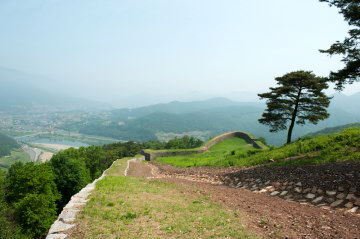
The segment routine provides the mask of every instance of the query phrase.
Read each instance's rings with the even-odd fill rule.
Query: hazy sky
[[[273,78],[297,69],[312,70],[317,74],[324,76],[342,66],[337,57],[331,58],[318,52],[337,40],[343,40],[349,28],[337,10],[315,0],[118,0],[0,0],[0,66],[11,68],[49,78],[55,89],[66,90],[71,94],[110,102],[122,97],[148,91],[158,94],[183,94],[195,91],[210,94],[222,94],[226,92],[241,91],[262,92],[274,84]],[[346,93],[360,91],[360,85],[347,86]]]

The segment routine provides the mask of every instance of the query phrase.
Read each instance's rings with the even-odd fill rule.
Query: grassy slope
[[[334,127],[328,127],[323,129],[319,131],[314,132],[307,135],[304,137],[309,137],[314,136],[327,134],[336,133],[348,128],[360,128],[360,122],[356,122],[358,123],[354,123],[343,125],[338,126]]]
[[[225,209],[221,206],[213,202],[206,196],[187,192],[177,185],[156,180],[149,180],[138,178],[121,176],[125,167],[126,161],[122,160],[115,164],[110,171],[110,176],[106,177],[98,183],[83,211],[78,215],[77,222],[78,227],[74,230],[70,236],[75,239],[78,238],[148,238],[254,238],[244,228],[242,218],[236,212]]]
[[[251,149],[255,149],[251,145],[247,144],[244,139],[238,138],[232,138],[221,142],[211,147],[209,151],[204,153],[184,156],[180,156],[166,157],[157,158],[157,161],[167,164],[171,164],[171,165],[184,167],[197,166],[208,166],[213,164],[213,162],[224,161],[226,155],[231,153],[234,149],[236,152],[240,152],[244,153]]]
[[[257,152],[252,150],[247,152],[242,148],[236,150],[235,155],[231,155],[225,151],[222,153],[214,153],[212,157],[207,157],[201,154],[197,155],[161,158],[156,159],[161,162],[175,166],[185,167],[196,166],[252,166],[272,163],[270,165],[280,166],[296,164],[317,164],[342,161],[351,160],[360,160],[360,128],[355,128],[353,129],[347,129],[341,132],[327,135],[317,136],[312,138],[300,140],[288,145],[273,149],[269,149]],[[289,160],[292,156],[293,160]]]
[[[9,168],[10,166],[16,162],[29,162],[30,160],[30,158],[28,154],[26,153],[21,149],[17,149],[12,151],[10,156],[5,156],[0,158],[0,168],[5,169]]]

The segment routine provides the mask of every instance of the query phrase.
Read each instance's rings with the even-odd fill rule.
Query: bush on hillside
[[[76,149],[69,149],[67,150],[61,151],[53,156],[49,163],[52,168],[55,175],[55,183],[62,197],[59,203],[59,209],[66,205],[66,203],[70,200],[71,196],[75,194],[88,184],[91,180],[89,169],[87,168],[85,163],[86,159],[80,155]]]
[[[354,128],[352,129],[347,129],[339,133],[327,135],[318,136],[311,138],[297,140],[291,144],[280,147],[258,152],[250,156],[243,153],[244,152],[235,153],[235,155],[227,155],[225,162],[218,162],[218,165],[229,164],[228,161],[234,165],[245,166],[252,166],[271,162],[275,165],[299,164],[312,163],[316,164],[321,163],[335,162],[347,160],[360,160],[360,128]],[[285,160],[288,158],[297,156],[304,156],[305,160]]]
[[[199,139],[192,136],[188,136],[186,135],[182,137],[179,137],[181,138],[175,137],[175,138],[170,140],[165,144],[165,148],[168,149],[184,149],[195,148],[200,147],[203,143],[203,141]]]
[[[10,155],[11,151],[11,150],[19,148],[20,146],[15,140],[5,135],[0,133],[0,157]]]

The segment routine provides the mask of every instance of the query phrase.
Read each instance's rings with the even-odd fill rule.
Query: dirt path
[[[127,176],[142,177],[153,177],[152,171],[150,167],[145,163],[143,163],[143,160],[137,159],[133,160],[131,160],[127,163],[129,163],[128,169],[126,174]]]
[[[248,223],[247,227],[251,229],[266,238],[360,238],[360,216],[353,214],[345,214],[344,212],[325,209],[309,205],[303,205],[296,202],[287,201],[277,197],[272,197],[265,194],[256,194],[248,190],[239,188],[232,188],[222,185],[215,179],[211,179],[206,174],[198,176],[193,175],[165,173],[159,170],[157,166],[152,164],[139,161],[130,162],[128,176],[134,176],[152,178],[156,178],[178,184],[183,185],[184,189],[195,193],[199,193],[210,196],[213,200],[221,203],[227,207],[240,212],[246,219]]]

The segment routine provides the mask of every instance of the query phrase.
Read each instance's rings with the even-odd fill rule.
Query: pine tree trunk
[[[300,88],[298,94],[297,98],[296,99],[294,111],[292,113],[291,122],[289,127],[287,139],[287,143],[285,144],[289,144],[291,143],[292,133],[295,123],[297,115],[299,103],[300,98],[301,94],[302,88]]]
[[[292,117],[290,126],[288,131],[287,140],[287,144],[290,144],[291,143],[292,133],[294,127],[296,115],[294,119],[294,117]]]

